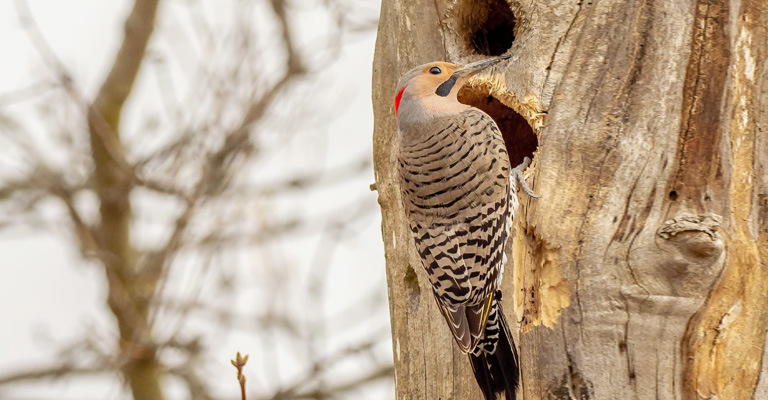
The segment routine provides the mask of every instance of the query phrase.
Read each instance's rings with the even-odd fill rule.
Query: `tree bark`
[[[496,74],[477,77],[459,96],[490,113],[504,132],[513,166],[526,155],[535,155],[529,181],[542,199],[522,197],[514,230],[503,288],[508,320],[519,322],[523,399],[762,399],[767,391],[766,370],[762,363],[768,320],[768,187],[768,5],[759,0],[654,0],[636,1],[484,0],[383,0],[373,71],[374,159],[387,267],[398,398],[480,399],[467,359],[457,351],[433,299],[404,221],[394,163],[396,132],[392,101],[398,77],[412,67],[435,59],[463,63],[503,53],[513,56]]]

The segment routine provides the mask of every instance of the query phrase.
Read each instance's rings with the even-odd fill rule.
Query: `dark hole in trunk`
[[[470,48],[478,54],[489,56],[497,56],[505,54],[512,45],[515,38],[515,16],[505,0],[469,0],[460,3],[458,14],[462,21],[461,26]]]
[[[503,136],[510,161],[512,167],[519,165],[525,157],[533,158],[533,153],[537,149],[538,143],[537,137],[533,130],[524,117],[485,92],[481,92],[465,85],[459,92],[458,97],[460,102],[479,108],[491,116],[497,124]]]

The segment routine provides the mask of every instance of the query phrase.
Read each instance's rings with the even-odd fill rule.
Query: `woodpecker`
[[[527,166],[529,160],[512,170],[503,139],[495,121],[482,110],[460,103],[456,94],[469,77],[509,57],[503,56],[461,66],[444,62],[433,62],[416,67],[405,74],[398,84],[394,102],[394,109],[398,125],[398,158],[401,193],[408,223],[439,308],[460,350],[469,356],[474,375],[486,399],[515,400],[519,378],[519,362],[516,348],[500,304],[500,288],[504,259],[504,249],[517,205],[517,180],[529,195],[537,197],[525,184],[520,171]]]

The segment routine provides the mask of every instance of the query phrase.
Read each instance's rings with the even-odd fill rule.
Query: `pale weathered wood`
[[[477,398],[482,395],[476,388],[465,356],[453,348],[452,339],[437,308],[415,252],[410,234],[403,222],[403,212],[398,191],[394,158],[395,123],[393,112],[393,92],[400,74],[420,63],[447,58],[434,1],[411,1],[383,2],[374,69],[374,111],[376,130],[374,137],[374,161],[376,165],[376,181],[383,218],[382,234],[385,239],[385,247],[393,338],[397,399]],[[413,40],[413,35],[418,35],[419,40]]]
[[[502,68],[506,73],[479,77],[461,97],[480,106],[487,93],[524,117],[537,133],[539,145],[530,181],[541,200],[522,199],[511,252],[515,273],[508,268],[504,284],[506,311],[519,322],[524,399],[764,399],[767,376],[762,362],[768,322],[768,18],[768,4],[759,0],[533,1],[511,1],[518,20],[510,60]],[[485,20],[498,24],[482,10],[499,6],[496,1],[425,1],[383,0],[374,68],[374,159],[383,221],[382,232],[386,250],[398,399],[479,399],[467,361],[455,349],[434,304],[405,226],[397,192],[393,154],[396,134],[391,102],[398,76],[413,66],[432,60],[464,62],[484,57],[467,37]],[[505,133],[509,147],[524,146],[529,139],[511,123]],[[512,113],[501,109],[494,117]]]

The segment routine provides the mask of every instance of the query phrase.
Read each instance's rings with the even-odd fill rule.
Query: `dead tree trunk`
[[[535,155],[530,181],[541,199],[522,198],[516,220],[504,288],[508,319],[519,321],[523,399],[768,399],[766,368],[762,365],[768,317],[768,6],[761,0],[527,1],[517,0],[383,0],[373,73],[374,157],[387,264],[398,399],[480,399],[466,358],[456,350],[432,297],[403,219],[393,159],[396,132],[392,101],[398,76],[412,67],[435,59],[462,63],[500,54],[512,54],[501,75],[478,77],[459,95],[464,101],[484,109],[500,123],[514,166],[526,155]]]

